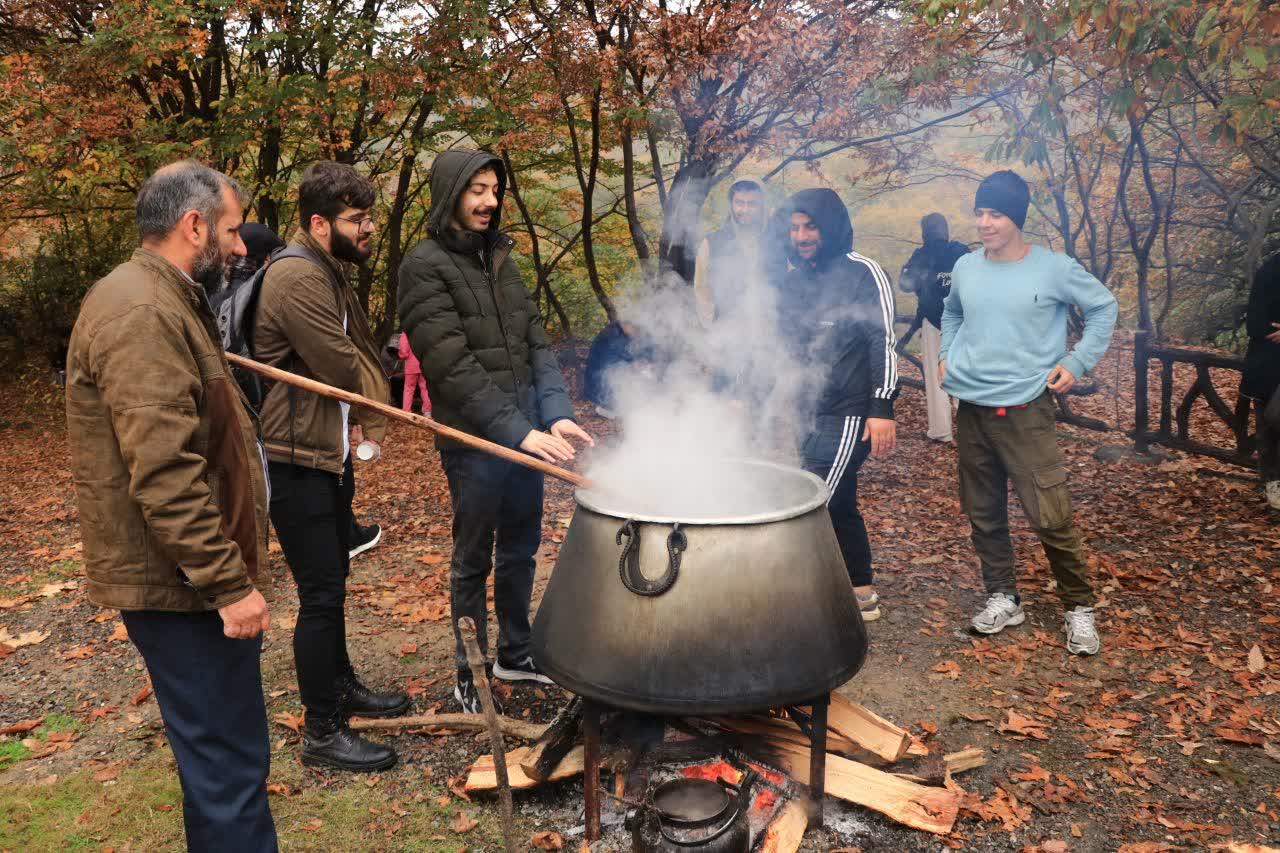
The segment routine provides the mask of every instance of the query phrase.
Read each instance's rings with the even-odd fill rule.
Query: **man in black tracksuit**
[[[839,544],[865,620],[872,621],[880,617],[871,568],[872,557],[866,527],[857,503],[857,472],[868,455],[885,456],[896,447],[896,427],[892,410],[899,386],[893,325],[894,303],[888,277],[876,262],[852,251],[852,224],[844,204],[833,190],[823,188],[800,191],[789,200],[791,265],[783,280],[779,301],[780,328],[797,357],[827,374],[816,407],[815,425],[802,444],[803,467],[825,479],[830,493],[828,507]]]

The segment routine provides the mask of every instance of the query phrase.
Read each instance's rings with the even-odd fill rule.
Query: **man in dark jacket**
[[[146,664],[181,780],[187,845],[190,850],[274,851],[278,847],[266,789],[271,752],[260,675],[261,635],[269,627],[267,554],[266,477],[253,423],[226,360],[203,286],[221,279],[227,259],[245,253],[237,232],[245,202],[239,187],[222,174],[191,160],[161,168],[142,185],[136,205],[141,247],[86,294],[70,342],[66,391],[67,431],[81,525],[88,597],[95,605],[119,609],[127,632]]]
[[[948,443],[953,440],[950,398],[941,388],[938,366],[941,339],[941,320],[944,300],[950,287],[949,276],[957,260],[968,253],[968,246],[949,239],[948,223],[942,214],[934,212],[922,217],[921,226],[923,245],[913,253],[901,271],[899,283],[903,290],[917,294],[918,305],[912,328],[920,329],[927,412],[927,438]]]
[[[281,384],[270,387],[261,412],[272,486],[271,515],[284,554],[298,586],[299,610],[293,645],[301,699],[306,710],[302,759],[305,764],[357,771],[384,769],[396,761],[395,751],[357,736],[346,723],[349,716],[395,717],[408,711],[412,701],[402,692],[374,692],[359,682],[349,657],[345,629],[345,595],[351,548],[353,482],[352,453],[363,439],[379,444],[386,432],[383,416]],[[342,263],[362,264],[370,256],[374,225],[370,214],[375,198],[374,187],[349,165],[322,161],[307,168],[298,190],[299,227],[289,246],[302,257],[277,257],[265,272],[254,327],[254,352],[265,363],[377,400],[388,400],[389,390],[364,313],[347,281]]]
[[[437,156],[432,171],[428,236],[407,255],[400,268],[398,306],[402,323],[431,390],[436,421],[554,462],[572,459],[576,453],[568,438],[591,443],[591,439],[576,423],[561,371],[549,344],[537,307],[524,285],[511,251],[514,241],[499,230],[506,179],[503,161],[486,152],[454,149]],[[492,568],[496,540],[495,608],[500,630],[494,674],[501,679],[549,682],[531,659],[529,613],[542,518],[543,478],[540,473],[437,437],[454,509],[451,572],[451,616],[455,631],[457,676],[455,697],[468,713],[481,710],[457,627],[458,618],[469,615],[478,626],[480,646],[487,656],[486,580]]]
[[[1280,255],[1275,255],[1257,270],[1251,290],[1246,320],[1249,343],[1241,385],[1241,394],[1259,402],[1263,408],[1272,411],[1278,405],[1273,398],[1280,393]],[[1257,436],[1261,475],[1269,507],[1280,511],[1280,426],[1263,417]]]
[[[729,189],[730,216],[722,227],[708,234],[700,244],[697,253],[693,286],[697,316],[704,327],[709,327],[717,318],[722,319],[731,314],[747,288],[759,281],[762,268],[761,251],[765,220],[764,192],[756,180],[737,180]]]
[[[879,619],[878,597],[873,588],[872,556],[865,524],[857,504],[857,473],[868,455],[885,456],[897,446],[893,407],[898,389],[893,297],[888,278],[876,262],[853,251],[852,224],[844,204],[833,190],[821,188],[801,191],[790,199],[791,269],[782,281],[778,310],[780,328],[798,358],[826,375],[817,401],[815,424],[802,446],[804,468],[825,479],[830,493],[828,507],[839,544],[865,620]]]

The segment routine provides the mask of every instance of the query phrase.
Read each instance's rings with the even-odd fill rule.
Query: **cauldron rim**
[[[767,512],[733,516],[671,516],[630,513],[610,504],[608,495],[581,488],[575,490],[575,500],[579,506],[596,513],[621,519],[647,523],[715,526],[722,525],[740,525],[772,523],[799,517],[826,503],[829,495],[825,481],[816,475],[803,469],[767,460],[753,459],[733,459],[725,461],[762,468],[770,468],[801,481],[807,481],[814,489],[814,494],[803,502]]]

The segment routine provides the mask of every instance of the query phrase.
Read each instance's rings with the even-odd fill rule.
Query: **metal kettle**
[[[649,794],[642,805],[629,819],[634,853],[750,853],[750,829],[748,815],[752,801],[751,792],[759,776],[752,770],[747,772],[736,786],[721,779],[714,781],[692,778],[678,778],[658,785]]]

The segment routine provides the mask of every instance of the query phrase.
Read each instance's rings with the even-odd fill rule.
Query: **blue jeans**
[[[861,437],[867,421],[864,417],[819,416],[814,429],[802,444],[803,467],[826,481],[830,495],[827,506],[852,585],[864,587],[873,583],[872,555],[865,523],[858,506],[857,487],[857,474],[870,452],[870,443]]]
[[[277,850],[277,838],[266,789],[270,760],[268,727],[260,673],[261,638],[253,640],[228,639],[218,613],[179,613],[156,611],[126,611],[121,614],[129,636],[144,658],[176,762],[183,795],[183,812],[188,850],[198,853],[272,853]]]

